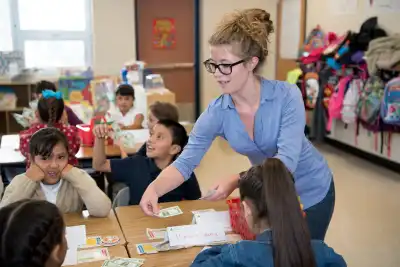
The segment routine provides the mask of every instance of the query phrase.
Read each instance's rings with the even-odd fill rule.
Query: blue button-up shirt
[[[262,163],[266,158],[275,157],[279,158],[293,174],[295,181],[295,186],[305,209],[318,203],[326,196],[330,186],[332,175],[326,161],[305,136],[304,132],[305,124],[305,108],[300,90],[294,85],[279,81],[273,81],[262,79],[260,104],[255,116],[254,127],[254,141],[250,138],[232,100],[231,96],[227,94],[222,95],[213,101],[198,119],[190,135],[188,144],[182,153],[173,164],[187,180],[198,165],[215,138],[219,136],[227,140],[232,148],[237,152],[248,157],[252,165]]]

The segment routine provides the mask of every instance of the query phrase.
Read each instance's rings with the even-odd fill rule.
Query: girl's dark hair
[[[179,115],[177,107],[171,103],[165,102],[156,101],[156,102],[149,106],[149,108],[152,114],[159,120],[163,120],[167,119],[179,122]]]
[[[56,92],[57,90],[56,85],[52,82],[44,80],[40,80],[42,81],[37,82],[35,86],[35,93],[38,94],[43,94],[41,93],[45,90],[50,90]]]
[[[308,227],[304,218],[295,189],[292,175],[281,161],[275,158],[269,158],[261,165],[254,166],[242,175],[239,184],[240,194],[241,200],[248,199],[253,203],[253,216],[256,223],[262,220],[266,220],[268,222],[272,232],[272,239],[274,263],[274,267],[316,267],[316,264],[311,244],[311,240]]]
[[[162,125],[167,128],[171,132],[172,138],[172,145],[177,145],[181,147],[181,149],[180,153],[176,154],[173,159],[174,160],[175,160],[177,156],[181,153],[188,142],[188,137],[186,129],[178,122],[173,120],[167,119],[163,120],[159,120],[157,124]]]
[[[120,84],[117,88],[116,92],[116,96],[120,95],[123,96],[132,96],[133,100],[135,100],[135,94],[133,86],[132,86],[129,84]]]
[[[66,149],[68,152],[68,141],[66,137],[63,132],[62,132],[56,128],[50,127],[46,127],[48,128],[43,128],[39,130],[33,134],[30,140],[29,149],[30,154],[32,158],[35,156],[39,155],[43,157],[49,157],[52,153],[53,149],[57,144],[61,143]]]
[[[3,207],[0,211],[0,266],[5,267],[44,267],[55,247],[63,242],[64,228],[64,223],[62,215],[56,206],[50,202],[38,200],[22,200]]]
[[[52,127],[55,123],[59,122],[63,114],[65,105],[63,99],[58,99],[54,97],[46,98],[45,99],[43,96],[39,99],[38,104],[38,111],[40,118],[42,121]]]

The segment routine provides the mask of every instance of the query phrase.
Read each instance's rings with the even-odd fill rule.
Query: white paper
[[[86,226],[84,225],[80,225],[78,226],[66,227],[66,236],[68,247],[69,249],[78,248],[78,247],[86,244]]]
[[[213,226],[212,227],[216,226],[221,227],[226,231],[224,232],[228,232],[232,231],[229,212],[227,211],[221,211],[219,212],[210,212],[198,213],[194,215],[195,220],[194,218],[195,223],[199,225],[203,225],[209,227]]]
[[[371,11],[375,13],[398,12],[400,11],[400,1],[398,0],[365,0],[367,7]]]
[[[66,256],[64,260],[64,262],[62,266],[76,265],[77,263],[77,249],[75,248],[71,248],[67,250]]]
[[[280,43],[280,57],[287,59],[295,59],[298,57],[298,53],[300,40],[301,11],[301,0],[282,0],[281,22]]]
[[[329,9],[332,15],[345,15],[356,14],[358,9],[358,0],[329,0]]]
[[[170,246],[173,247],[182,246],[186,247],[195,246],[202,246],[214,243],[221,242],[226,242],[226,237],[224,229],[221,227],[216,226],[212,227],[200,225],[182,225],[184,226],[168,227],[167,232]]]

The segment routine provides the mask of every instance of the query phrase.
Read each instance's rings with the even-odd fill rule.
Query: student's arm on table
[[[201,199],[201,192],[199,184],[195,174],[193,172],[189,179],[182,184],[184,191],[184,199],[187,200],[198,200],[200,197]]]
[[[0,203],[0,207],[3,207],[7,205],[18,201],[24,199],[31,199],[38,188],[39,185],[38,182],[30,178],[24,173],[25,174],[21,174],[14,177],[11,182],[7,187],[4,193],[4,195]]]
[[[221,246],[214,246],[203,251],[197,255],[194,261],[190,267],[213,267],[234,266],[238,266],[234,256],[237,255],[232,253],[231,249],[230,249],[232,245],[225,245]]]
[[[126,126],[122,126],[121,129],[124,130],[128,130],[143,129],[142,122],[143,124],[144,118],[143,114],[138,114],[135,116],[134,123],[132,125]]]
[[[84,171],[78,168],[70,166],[73,167],[65,173],[62,178],[70,183],[77,190],[85,205],[90,215],[96,217],[107,217],[111,209],[111,202],[109,198],[105,194],[97,185],[96,183],[90,175]]]
[[[278,148],[277,155],[273,157],[280,159],[285,165],[291,173],[294,173],[297,167],[302,147],[302,144],[304,136],[304,129],[306,121],[305,118],[305,111],[303,99],[300,91],[297,87],[289,89],[282,108],[281,123],[278,137],[277,148]]]
[[[92,164],[93,168],[97,171],[104,172],[111,172],[110,160],[106,158],[105,146],[104,142],[105,140],[104,138],[100,138],[95,136],[95,138],[93,152]]]

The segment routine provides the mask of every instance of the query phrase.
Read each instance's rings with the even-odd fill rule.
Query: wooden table
[[[166,218],[161,218],[151,217],[144,215],[139,206],[117,207],[116,213],[123,232],[128,243],[128,249],[129,253],[132,258],[145,258],[146,260],[144,266],[189,266],[199,252],[201,251],[202,247],[197,247],[186,249],[172,251],[162,252],[156,254],[144,255],[138,255],[136,249],[135,244],[153,242],[147,238],[145,228],[163,228],[171,226],[184,225],[192,224],[191,223],[193,215],[191,211],[195,210],[208,209],[212,208],[218,211],[223,211],[229,209],[225,201],[213,202],[196,200],[198,201],[185,201],[173,203],[161,203],[162,208],[165,208],[178,205],[182,209],[183,213],[182,215]]]
[[[118,246],[122,246],[126,245],[126,240],[122,232],[121,228],[113,210],[111,210],[109,216],[104,218],[88,217],[80,213],[76,213],[64,214],[64,218],[66,226],[70,226],[85,225],[86,227],[86,232],[87,236],[117,236],[120,238],[120,242]]]

